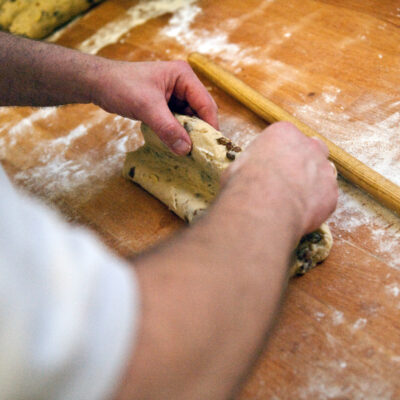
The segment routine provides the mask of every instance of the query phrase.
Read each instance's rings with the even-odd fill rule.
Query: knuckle
[[[290,131],[297,130],[296,126],[291,123],[287,121],[280,121],[275,123],[271,126],[277,127],[275,128],[285,131]]]
[[[157,132],[161,139],[169,143],[173,142],[177,137],[178,135],[175,133],[176,129],[175,125],[171,122],[165,122],[158,124],[155,128],[156,132]]]
[[[210,108],[210,104],[207,103],[209,102],[204,102],[204,101],[198,105],[196,109],[197,113],[199,114],[203,114],[207,113],[207,112]]]
[[[304,136],[295,125],[290,122],[284,121],[280,121],[275,124],[279,132],[280,132],[286,135],[290,135],[297,138],[300,138]]]
[[[182,70],[183,71],[191,70],[191,68],[187,62],[183,60],[174,60],[176,61],[172,61],[173,65],[178,69]]]
[[[282,139],[283,138],[286,140],[292,141],[296,141],[300,143],[301,140],[304,135],[300,132],[296,126],[289,122],[285,121],[282,121],[274,123],[267,128],[270,135],[272,134]]]

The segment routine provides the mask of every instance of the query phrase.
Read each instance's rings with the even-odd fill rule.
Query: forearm
[[[137,261],[137,272],[142,292],[142,323],[135,353],[126,379],[130,384],[124,385],[118,399],[154,398],[195,399],[222,399],[231,395],[248,371],[263,345],[278,306],[283,286],[286,282],[290,254],[297,240],[295,218],[289,209],[277,215],[276,198],[263,199],[265,212],[261,215],[252,215],[248,210],[254,209],[255,198],[240,189],[233,188],[224,194],[225,198],[213,207],[210,215],[167,246]],[[261,223],[268,227],[264,236],[255,235],[253,226]],[[283,232],[279,237],[275,232]]]
[[[87,55],[74,50],[51,44],[25,39],[0,32],[0,105],[20,105],[43,106],[58,105],[72,103],[86,103],[91,102],[92,81],[96,75],[96,70],[101,64],[101,58]]]

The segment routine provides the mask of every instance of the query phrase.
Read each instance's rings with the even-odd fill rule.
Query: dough
[[[32,2],[32,0],[17,0],[13,1],[9,0],[7,1],[3,1],[0,5],[0,29],[8,30],[11,25],[13,20],[18,14],[29,6]]]
[[[1,29],[6,29],[15,34],[37,39],[45,37],[57,27],[66,22],[76,15],[86,10],[93,5],[100,2],[102,0],[10,0],[0,3],[0,25]]]
[[[318,264],[327,258],[332,247],[333,241],[329,226],[325,223],[320,226],[319,229],[303,237],[295,250],[293,263],[290,269],[290,276],[303,275]]]
[[[133,180],[168,206],[173,212],[190,223],[204,211],[219,191],[219,178],[222,173],[230,164],[234,156],[240,152],[229,151],[231,159],[227,158],[227,150],[225,145],[218,144],[217,140],[223,136],[204,121],[186,116],[177,116],[178,121],[183,125],[189,134],[193,143],[193,147],[190,155],[184,157],[173,154],[152,131],[148,126],[142,123],[141,128],[145,141],[145,145],[136,151],[127,154],[123,174],[127,178]]]
[[[233,144],[230,139],[226,138],[219,132],[202,120],[188,116],[176,115],[177,120],[182,124],[190,136],[193,144],[191,153],[184,157],[173,154],[162,142],[147,125],[142,124],[141,128],[146,144],[136,151],[127,153],[123,171],[124,177],[134,181],[165,204],[178,216],[190,223],[203,214],[218,192],[220,177],[223,172],[241,153],[241,148]],[[302,275],[322,261],[327,257],[332,246],[332,236],[327,225],[323,224],[318,230],[303,237],[294,253],[294,261],[290,270],[290,275]]]

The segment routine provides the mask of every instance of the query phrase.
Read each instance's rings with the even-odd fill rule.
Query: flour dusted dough
[[[4,0],[0,0],[0,29],[8,30],[12,33],[25,36],[30,38],[39,39],[46,36],[59,26],[78,14],[86,10],[102,0]]]
[[[145,141],[145,145],[136,151],[127,153],[123,170],[123,174],[126,178],[134,181],[165,204],[176,214],[190,223],[203,214],[218,192],[219,188],[219,182],[222,172],[240,155],[241,149],[204,121],[192,117],[177,115],[176,117],[190,135],[193,145],[190,155],[186,156],[177,156],[168,149],[147,125],[142,124],[141,128]],[[295,251],[295,260],[290,270],[291,276],[303,274],[327,257],[332,246],[332,238],[328,225],[324,224],[316,231],[303,237]]]
[[[164,203],[175,213],[180,217],[190,222],[202,213],[208,206],[219,190],[219,179],[221,174],[232,162],[226,156],[227,151],[224,145],[219,145],[216,140],[223,136],[204,121],[186,116],[177,116],[178,121],[183,125],[188,132],[193,143],[191,154],[187,156],[178,156],[172,153],[151,130],[148,126],[142,123],[141,128],[146,144],[138,150],[127,154],[123,173],[125,177],[133,180]]]

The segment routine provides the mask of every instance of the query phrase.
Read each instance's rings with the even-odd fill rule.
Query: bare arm
[[[91,103],[90,80],[94,77],[91,71],[98,67],[91,62],[93,57],[63,47],[13,36],[0,31],[0,106],[15,105],[48,106],[72,103]]]
[[[141,292],[142,314],[138,337],[129,366],[116,396],[117,400],[166,398],[215,399],[226,398],[232,394],[248,371],[268,335],[287,276],[290,255],[301,235],[317,227],[332,211],[336,203],[337,191],[333,170],[327,160],[326,148],[314,141],[306,138],[289,124],[276,124],[257,140],[226,175],[225,187],[209,214],[194,227],[167,244],[135,261]],[[186,63],[178,62],[136,63],[116,62],[47,44],[14,37],[0,32],[0,105],[51,105],[80,102],[94,102],[108,111],[142,120],[151,126],[165,143],[181,155],[190,149],[190,141],[185,131],[172,116],[168,105],[190,113],[194,112],[212,125],[217,126],[217,110],[214,102]]]
[[[146,122],[172,150],[179,154],[187,154],[191,147],[190,139],[186,132],[173,116],[171,110],[196,115],[217,128],[218,124],[216,104],[189,66],[184,61],[162,62],[121,62],[84,54],[78,51],[51,44],[25,39],[0,32],[0,105],[18,105],[47,106],[74,103],[95,103],[110,112]]]
[[[337,190],[333,169],[326,159],[326,148],[314,141],[306,138],[291,125],[281,123],[273,126],[257,139],[226,183],[224,190],[207,217],[173,241],[136,261],[136,270],[142,293],[142,320],[136,347],[124,381],[116,398],[120,400],[169,398],[178,399],[225,399],[233,395],[253,364],[269,333],[286,282],[291,253],[302,235],[317,227],[336,206]]]

